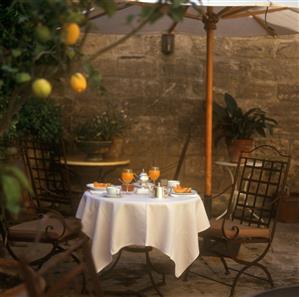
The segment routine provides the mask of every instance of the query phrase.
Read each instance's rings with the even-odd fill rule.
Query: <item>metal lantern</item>
[[[162,33],[161,44],[161,49],[164,54],[168,55],[172,53],[173,53],[174,49],[175,42],[175,38],[174,34],[170,33],[164,33],[163,35]]]

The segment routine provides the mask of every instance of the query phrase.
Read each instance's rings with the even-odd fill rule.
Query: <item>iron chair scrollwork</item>
[[[20,146],[22,153],[23,159],[29,174],[34,192],[34,199],[39,207],[43,205],[51,208],[58,209],[63,212],[63,207],[66,208],[64,212],[73,214],[77,205],[75,205],[78,193],[72,191],[70,183],[70,172],[66,164],[64,144],[61,140],[56,143],[51,143],[41,142],[35,139],[20,140]]]
[[[231,287],[230,296],[234,296],[235,288],[241,275],[249,275],[267,281],[273,288],[273,281],[271,275],[266,266],[260,262],[265,256],[269,250],[275,233],[276,225],[276,221],[279,210],[280,201],[284,191],[290,163],[290,156],[283,154],[272,146],[266,145],[262,145],[249,152],[241,153],[235,173],[234,182],[232,186],[227,212],[221,220],[211,219],[211,228],[203,233],[204,248],[210,255],[219,257],[223,264],[227,274],[235,270],[237,273],[232,283],[223,283]],[[259,254],[254,256],[251,260],[245,259],[239,255],[239,247],[244,243],[264,244],[258,248]],[[239,270],[230,268],[225,259],[230,258],[243,267]],[[247,270],[254,267],[259,268],[265,275],[265,277],[249,274]]]
[[[63,245],[73,239],[79,237],[81,230],[81,224],[79,220],[73,217],[65,217],[52,207],[62,204],[70,205],[70,197],[66,196],[69,192],[69,186],[67,178],[61,170],[59,162],[60,154],[57,145],[53,146],[39,143],[32,139],[29,141],[21,141],[21,148],[25,162],[28,168],[36,200],[34,200],[29,197],[21,210],[21,214],[17,221],[13,220],[4,210],[1,210],[3,214],[0,224],[0,234],[5,247],[14,259],[19,260],[19,252],[13,247],[17,243],[33,243],[37,242],[52,245],[52,248],[45,255],[41,255],[38,259],[32,260],[29,264],[34,267],[39,268],[53,256],[64,251]],[[76,255],[71,255],[76,262],[80,262]],[[49,202],[45,206],[41,202]]]
[[[102,297],[104,296],[102,290],[100,282],[94,266],[93,260],[91,254],[91,249],[88,238],[82,234],[75,244],[70,247],[37,272],[31,269],[26,262],[22,258],[19,262],[11,259],[0,259],[0,271],[18,276],[20,275],[23,280],[19,285],[13,287],[0,292],[0,297],[16,297],[20,296],[41,297],[50,297],[59,295],[63,289],[67,288],[72,285],[77,276],[83,273],[86,279],[89,279],[89,287],[88,294],[89,296]],[[81,250],[83,261],[79,264],[64,272],[63,275],[59,274],[59,277],[54,280],[53,279],[49,282],[44,276],[54,269],[80,249]]]
[[[65,250],[64,244],[68,243],[69,240],[77,238],[81,233],[81,222],[73,217],[65,218],[59,213],[53,210],[48,210],[43,213],[39,209],[38,212],[30,220],[12,225],[5,219],[6,215],[0,222],[0,231],[2,239],[2,243],[10,254],[15,260],[19,260],[20,256],[25,256],[15,251],[14,245],[17,243],[41,243],[51,245],[51,249],[36,259],[32,260],[29,264],[38,269],[53,256],[62,252]],[[80,261],[74,253],[72,257],[78,264]]]

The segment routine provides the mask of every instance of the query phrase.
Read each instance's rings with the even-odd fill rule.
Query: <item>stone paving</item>
[[[263,262],[270,269],[276,287],[281,286],[286,286],[294,284],[299,284],[299,224],[283,224],[279,223],[277,229],[276,236],[270,251],[268,253]],[[117,267],[113,272],[110,279],[102,281],[102,286],[107,290],[137,290],[149,284],[148,279],[143,267],[144,256],[140,254],[124,253]],[[169,275],[166,279],[166,285],[160,288],[165,297],[222,297],[229,296],[229,287],[210,281],[191,273],[187,282]],[[223,268],[219,261],[211,257],[205,257],[206,265],[202,260],[198,260],[193,264],[191,271],[207,274],[214,277],[218,275],[223,280],[231,280],[231,276],[225,276],[223,272]],[[269,288],[268,284],[248,277],[242,277],[236,291],[236,296],[241,297],[246,297]],[[77,297],[82,296],[80,293],[80,282],[79,280],[72,285],[70,289],[61,292],[61,297],[68,297],[72,296]],[[157,251],[153,251],[152,258],[154,262],[170,262],[166,256]],[[246,256],[255,254],[258,250],[257,246],[247,246],[242,248],[241,253]],[[53,282],[53,279],[58,277],[68,265],[75,265],[72,263],[67,263],[62,266],[62,270],[54,272],[49,278],[49,283]],[[151,297],[158,296],[152,289],[145,292],[145,296]],[[125,296],[127,295],[121,294],[117,296]]]

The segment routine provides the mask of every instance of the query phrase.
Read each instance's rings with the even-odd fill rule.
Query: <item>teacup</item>
[[[110,186],[106,188],[107,194],[108,196],[113,197],[119,197],[120,195],[120,188],[114,186]]]
[[[179,185],[180,185],[180,181],[178,180],[168,180],[167,185],[168,188],[171,189]]]

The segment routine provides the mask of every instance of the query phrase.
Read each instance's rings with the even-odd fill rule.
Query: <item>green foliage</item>
[[[116,0],[80,0],[76,1],[62,0],[16,0],[10,1],[0,0],[0,7],[0,125],[1,136],[6,127],[10,127],[6,134],[7,139],[15,138],[15,132],[22,136],[33,135],[43,140],[51,141],[57,137],[61,132],[60,116],[56,108],[46,101],[30,101],[31,95],[30,83],[33,79],[40,78],[58,82],[60,77],[68,77],[72,63],[79,67],[84,63],[84,55],[81,51],[82,47],[81,41],[71,46],[64,43],[61,32],[63,25],[69,22],[74,22],[86,28],[88,22],[86,13],[95,4],[99,5],[110,17],[116,10]],[[92,124],[99,128],[96,133],[96,137],[108,139],[115,135],[122,133],[126,125],[123,116],[113,115],[109,112],[99,115]],[[4,169],[0,173],[2,189],[5,195],[10,197],[6,202],[13,201],[9,209],[16,210],[16,202],[22,185],[16,174],[9,175]],[[182,0],[168,0],[167,14],[175,21],[181,21],[184,9],[179,5],[190,1]],[[155,7],[143,6],[139,18],[153,22],[163,15],[162,10],[158,9],[163,1],[159,1]],[[90,66],[86,66],[85,71],[88,76],[90,85],[94,86],[101,83],[101,75]],[[19,117],[15,117],[23,104]],[[30,103],[24,105],[29,99]]]
[[[1,204],[0,208],[3,209],[3,203],[10,212],[15,213],[19,212],[20,206],[20,198],[23,190],[28,190],[26,191],[32,192],[31,187],[26,177],[22,171],[16,167],[1,164],[3,165],[0,168],[0,185],[1,189],[0,194],[1,194],[0,198],[0,204]],[[4,202],[1,198],[4,197]]]
[[[278,124],[277,121],[271,118],[266,117],[266,113],[259,108],[252,108],[245,112],[239,107],[235,99],[230,95],[226,93],[224,97],[225,103],[224,107],[215,102],[213,107],[216,118],[216,124],[214,128],[216,136],[215,140],[216,144],[221,138],[225,138],[226,142],[230,142],[235,139],[251,139],[255,134],[259,134],[261,136],[266,137],[267,130],[272,136],[273,130]]]
[[[64,0],[47,0],[43,1],[33,0],[15,0],[13,1],[0,1],[0,66],[0,91],[4,97],[8,97],[8,101],[14,95],[21,85],[27,86],[26,93],[30,96],[31,92],[30,87],[31,80],[43,77],[51,81],[59,72],[59,76],[65,76],[70,69],[70,63],[75,61],[80,64],[82,55],[79,41],[76,45],[66,45],[62,36],[62,29],[64,25],[69,22],[74,22],[80,25],[85,25],[87,22],[87,18],[83,11],[87,11],[93,3],[89,0],[70,1]],[[113,13],[112,5],[107,4],[112,1],[108,0],[104,8]]]
[[[44,142],[53,142],[58,141],[62,134],[62,121],[61,108],[53,103],[53,101],[47,100],[42,100],[33,98],[24,105],[20,111],[16,125],[16,132],[17,136],[22,137],[28,137],[33,136],[40,140]]]

